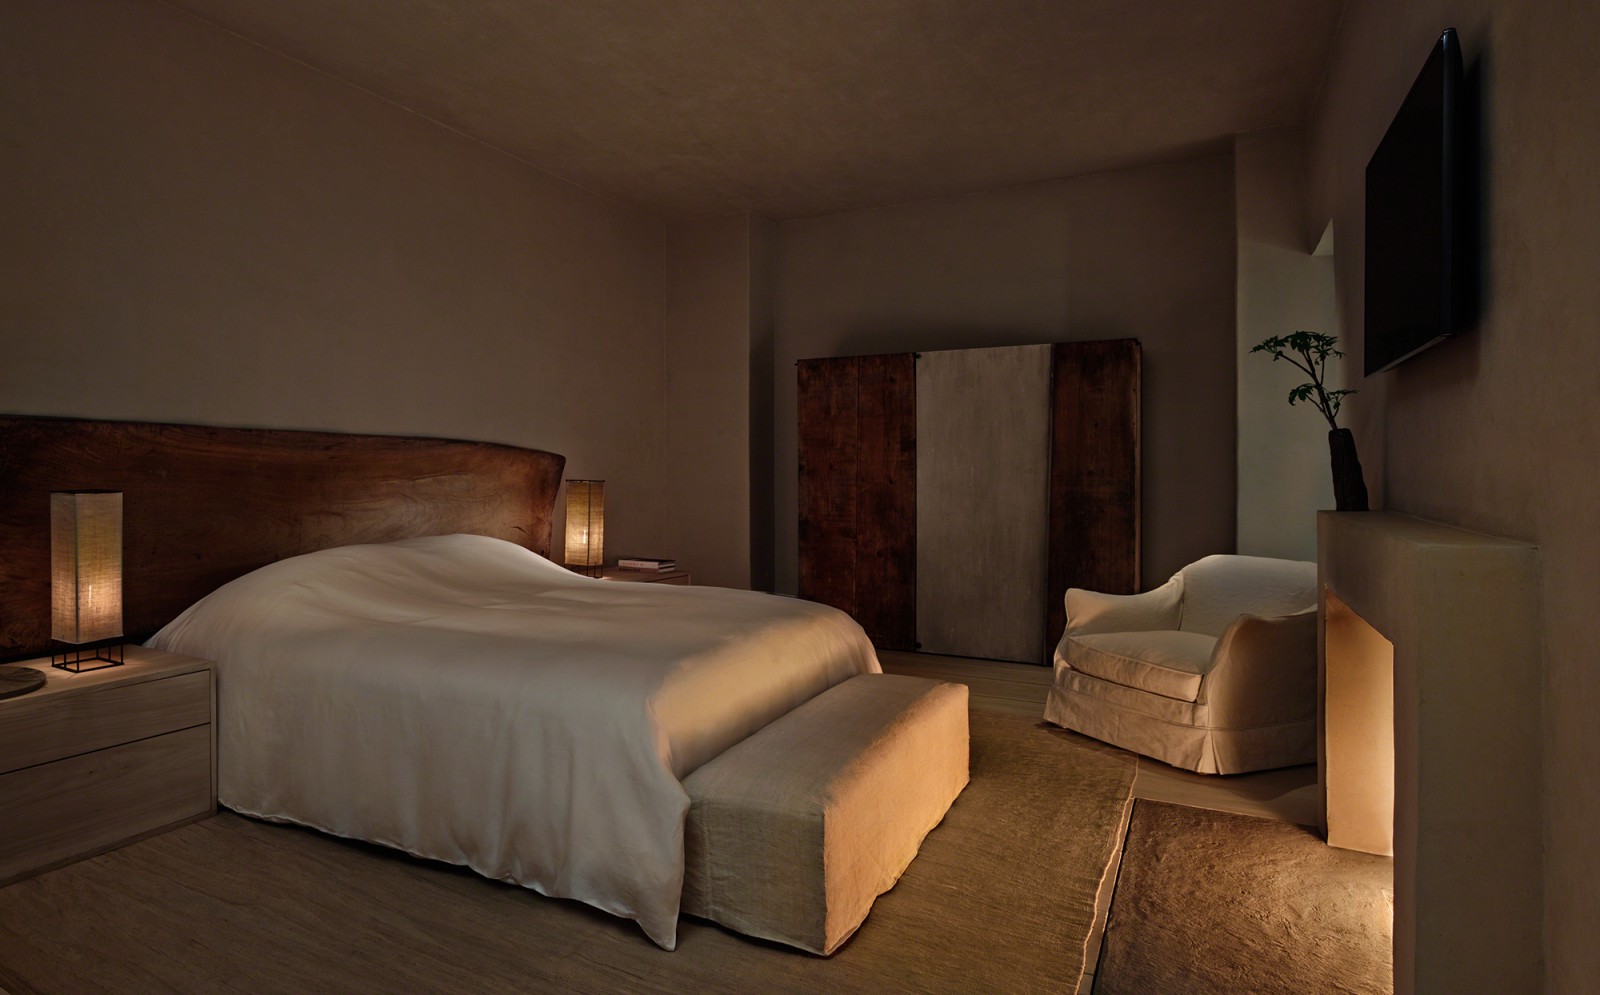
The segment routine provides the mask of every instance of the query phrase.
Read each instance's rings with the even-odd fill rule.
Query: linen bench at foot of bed
[[[892,887],[969,780],[968,687],[901,675],[859,675],[813,698],[693,772],[683,783],[692,800],[685,832],[686,868],[682,912],[713,920],[739,932],[827,955],[849,938],[865,918],[877,896]]]

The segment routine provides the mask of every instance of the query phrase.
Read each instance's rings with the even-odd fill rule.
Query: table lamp
[[[52,652],[52,666],[76,673],[120,665],[123,661],[121,638],[123,634],[122,589],[122,493],[106,491],[51,492],[52,638],[65,647],[58,653]]]
[[[604,480],[568,479],[567,484],[565,539],[565,565],[570,569],[591,576],[600,576],[604,562]]]

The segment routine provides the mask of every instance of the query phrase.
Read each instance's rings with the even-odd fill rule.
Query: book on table
[[[630,556],[619,558],[618,565],[619,569],[635,571],[653,571],[664,572],[676,569],[676,561],[672,559],[653,557]]]

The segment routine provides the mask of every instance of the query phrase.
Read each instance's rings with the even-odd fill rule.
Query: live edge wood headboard
[[[146,638],[204,595],[238,576],[278,559],[331,547],[448,533],[475,533],[506,539],[545,555],[549,553],[553,507],[566,459],[557,454],[496,444],[422,438],[8,416],[0,416],[0,660],[48,654],[50,643],[49,491],[112,490],[124,493],[124,626],[130,640]]]

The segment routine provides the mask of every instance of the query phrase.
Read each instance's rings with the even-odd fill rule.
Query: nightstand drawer
[[[0,725],[0,773],[21,769],[211,722],[211,675],[208,670],[170,677],[101,688],[85,688],[84,692],[60,698],[16,701]]]
[[[211,728],[205,725],[0,775],[0,862],[0,884],[19,876],[106,849],[111,845],[211,812]]]

